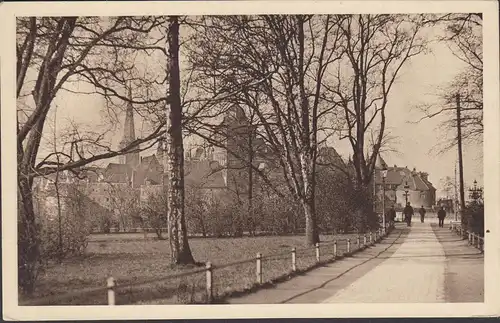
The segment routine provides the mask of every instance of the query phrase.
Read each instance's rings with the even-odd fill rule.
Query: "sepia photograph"
[[[464,1],[464,10],[454,1],[417,6],[395,1],[391,10],[363,2],[311,4],[298,1],[292,12],[283,12],[292,2],[249,2],[239,6],[217,3],[165,3],[144,3],[144,8],[113,9],[117,4],[67,4],[35,14],[35,9],[12,3],[4,13],[6,29],[2,54],[2,233],[4,301],[11,304],[8,320],[44,310],[44,317],[84,318],[85,308],[96,309],[94,318],[109,318],[120,309],[144,312],[158,308],[143,305],[199,305],[210,312],[206,318],[232,310],[231,316],[291,315],[288,305],[301,306],[304,316],[356,315],[363,305],[388,315],[381,305],[418,307],[413,315],[436,315],[440,305],[450,305],[441,313],[451,315],[471,307],[470,313],[489,315],[496,314],[491,286],[499,281],[486,272],[498,273],[498,164],[498,48],[497,2]],[[181,312],[167,314],[158,318],[183,318]],[[351,304],[340,313],[333,309]],[[192,308],[174,307],[186,313]]]

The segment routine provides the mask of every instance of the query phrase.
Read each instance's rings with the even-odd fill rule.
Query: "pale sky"
[[[393,135],[398,137],[397,142],[394,146],[400,153],[385,153],[381,155],[389,165],[407,166],[411,169],[415,168],[419,171],[429,172],[429,179],[438,189],[440,195],[440,180],[446,176],[454,177],[454,167],[459,154],[456,149],[441,155],[438,155],[431,151],[436,144],[442,141],[443,133],[437,130],[442,118],[425,119],[419,123],[413,123],[422,117],[421,112],[411,107],[424,102],[435,102],[435,97],[431,94],[435,93],[437,87],[442,86],[452,78],[464,64],[453,55],[445,44],[433,44],[431,53],[414,57],[403,69],[397,82],[391,92],[386,112],[387,122],[387,127]],[[479,185],[483,185],[483,147],[476,145],[467,145],[463,147],[464,181],[466,188],[472,185],[475,178]],[[333,143],[341,155],[350,154],[350,144],[346,141],[342,143]]]
[[[390,95],[386,112],[388,129],[393,135],[398,137],[395,147],[400,153],[388,153],[381,155],[389,165],[405,166],[429,173],[429,179],[438,189],[438,197],[440,193],[440,180],[446,176],[454,177],[454,168],[457,157],[457,151],[453,150],[441,155],[431,154],[431,149],[443,138],[443,133],[437,131],[436,127],[442,120],[437,117],[430,120],[426,119],[417,124],[410,123],[419,119],[422,115],[412,107],[422,102],[430,103],[434,102],[433,94],[439,86],[442,86],[453,78],[464,65],[453,55],[445,44],[433,44],[432,53],[416,56],[400,71],[398,82],[394,85]],[[104,107],[104,101],[102,97],[91,95],[80,95],[60,92],[55,102],[58,106],[57,117],[59,130],[63,128],[68,124],[68,120],[73,120],[89,128],[95,127],[99,123],[101,112]],[[483,182],[483,147],[476,145],[464,146],[464,178],[466,187],[471,186],[475,178],[481,186]],[[342,142],[329,140],[329,144],[334,146],[342,156],[353,155],[347,139]],[[111,141],[116,146],[121,138],[122,130],[119,124]],[[136,126],[136,135],[140,136],[142,126],[137,117]],[[48,122],[45,132],[51,133],[52,124]],[[119,119],[123,124],[124,113]],[[83,87],[79,90],[90,90]]]

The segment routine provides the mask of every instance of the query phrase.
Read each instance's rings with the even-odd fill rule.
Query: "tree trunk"
[[[302,161],[302,171],[304,182],[304,197],[302,200],[302,205],[304,210],[306,229],[306,243],[309,245],[313,245],[319,242],[319,233],[317,225],[315,202],[315,191],[313,187],[314,182],[310,160],[310,155],[304,153]]]
[[[193,264],[194,262],[188,241],[187,234],[187,228],[185,219],[184,198],[184,158],[182,128],[182,109],[180,99],[180,80],[179,57],[179,24],[177,16],[169,16],[169,22],[168,37],[169,91],[168,96],[170,100],[169,123],[168,138],[168,153],[167,157],[169,170],[168,203],[167,217],[171,227],[170,243],[171,251],[171,260],[173,264]]]
[[[318,229],[317,228],[316,218],[314,204],[314,199],[307,199],[302,201],[302,204],[304,211],[306,223],[305,233],[306,235],[306,243],[309,245],[313,245],[320,242]]]
[[[371,196],[370,184],[366,184],[360,183],[362,184],[357,185],[355,189],[356,208],[355,213],[355,221],[354,223],[358,232],[363,232],[366,228],[369,221],[368,220],[371,215],[373,211],[373,200]]]
[[[33,293],[39,265],[40,250],[38,232],[36,225],[32,189],[32,181],[23,176],[20,171],[18,183],[18,244],[18,284],[21,293],[29,295]]]

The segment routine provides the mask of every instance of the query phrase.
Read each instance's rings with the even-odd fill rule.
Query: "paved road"
[[[479,251],[471,247],[450,232],[448,228],[438,228],[436,219],[427,219],[425,223],[414,221],[411,229],[399,224],[391,235],[381,243],[353,256],[325,266],[280,284],[274,288],[266,289],[238,298],[230,299],[229,303],[241,304],[258,303],[396,303],[475,302],[482,302],[484,289],[483,258]]]

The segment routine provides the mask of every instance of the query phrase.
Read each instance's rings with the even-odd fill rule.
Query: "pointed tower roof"
[[[127,144],[135,140],[136,138],[135,134],[134,115],[134,111],[132,103],[129,102],[127,106],[124,126],[124,130],[122,142],[127,143]],[[128,88],[128,97],[131,101],[132,97],[132,90],[130,86]]]
[[[375,168],[380,169],[387,169],[388,167],[387,163],[384,160],[381,156],[382,155],[378,154],[377,159],[375,164]]]

